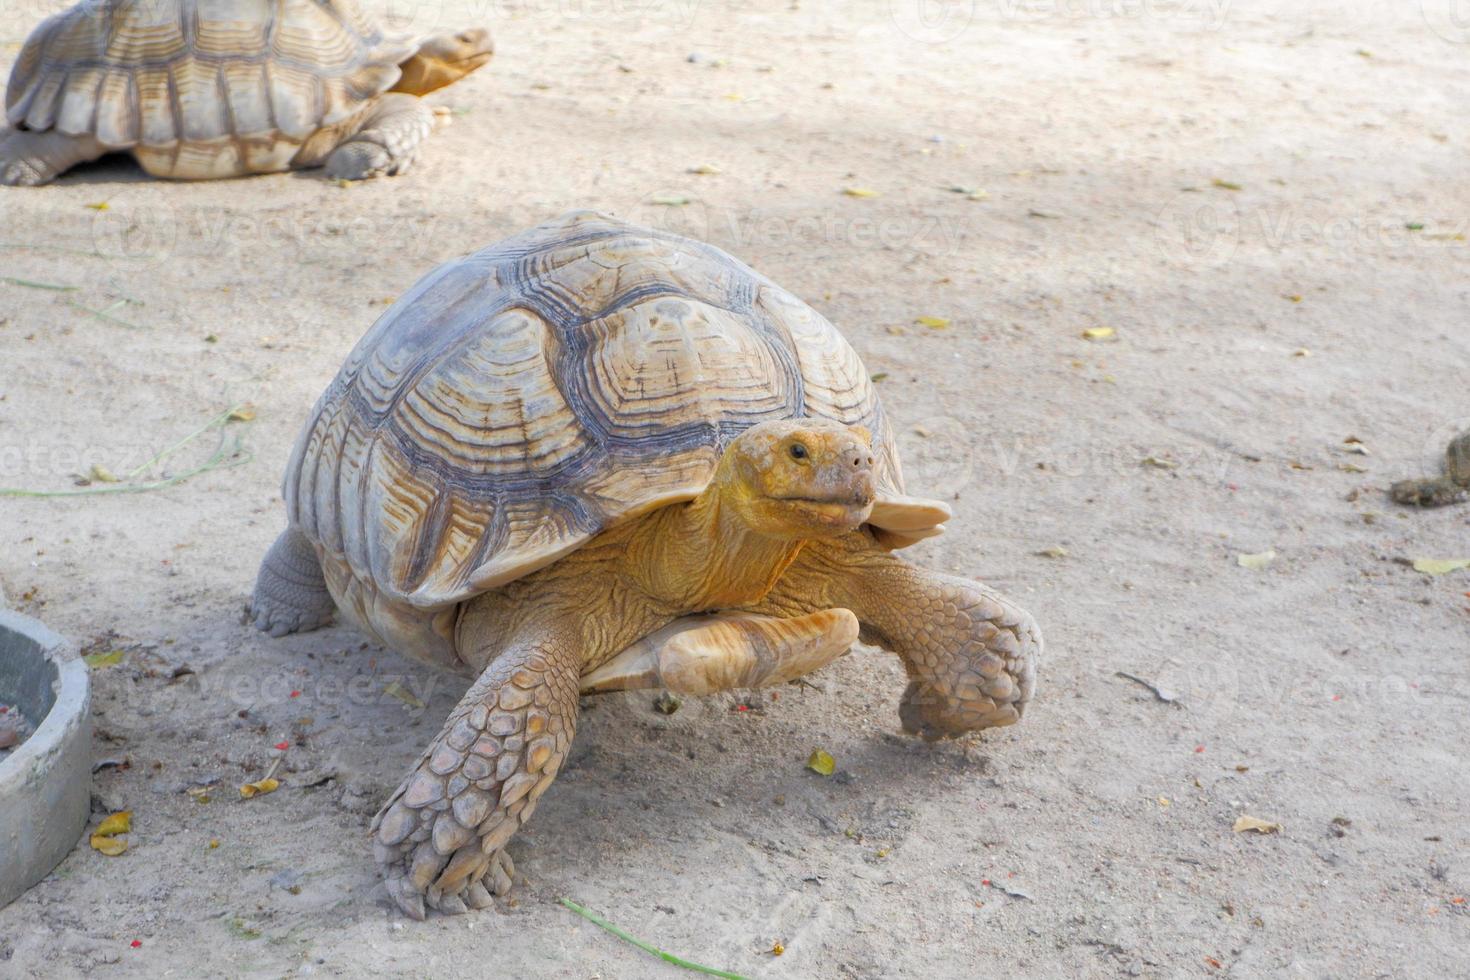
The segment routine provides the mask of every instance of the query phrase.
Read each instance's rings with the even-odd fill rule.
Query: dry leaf
[[[1343,462],[1338,464],[1337,468],[1341,471],[1351,473],[1356,473],[1360,474],[1369,472],[1366,468],[1350,462]]]
[[[811,754],[806,763],[806,767],[823,776],[831,776],[835,770],[835,760],[830,754],[821,749],[816,749]]]
[[[842,191],[843,195],[859,198],[872,198],[878,196],[878,192],[868,188],[860,187],[845,187]]]
[[[238,788],[242,799],[248,799],[273,792],[280,787],[279,781],[274,778],[267,778],[243,785]]]
[[[649,203],[656,205],[670,206],[672,207],[683,206],[691,203],[691,199],[684,196],[671,195],[673,196],[657,196],[651,199]]]
[[[1302,358],[1311,357],[1311,351],[1306,348],[1298,348],[1291,353],[1293,357]]]
[[[1363,444],[1361,440],[1354,436],[1348,436],[1343,443],[1343,450],[1347,452],[1363,455],[1371,455],[1367,447]]]
[[[94,669],[119,664],[126,653],[122,650],[113,650],[105,653],[96,653],[84,656],[84,661],[88,667]]]
[[[1234,820],[1233,831],[1237,833],[1248,832],[1255,832],[1261,834],[1279,833],[1282,829],[1282,824],[1267,821],[1247,815],[1243,815]]]
[[[99,464],[94,464],[89,471],[89,477],[92,481],[106,483],[114,483],[118,482],[118,478],[107,468]]]
[[[1470,568],[1470,558],[1464,559],[1441,559],[1419,558],[1413,560],[1413,568],[1417,571],[1433,575],[1441,575],[1462,569]]]
[[[1081,335],[1084,339],[1095,341],[1108,339],[1114,337],[1115,333],[1115,329],[1110,327],[1097,327],[1085,329]]]
[[[1237,563],[1242,567],[1257,570],[1265,569],[1275,561],[1276,553],[1273,549],[1264,552],[1253,554],[1240,554],[1236,555]]]
[[[131,811],[121,811],[107,816],[92,833],[89,842],[91,847],[104,855],[112,857],[119,856],[127,850],[128,842],[118,836],[130,832]]]
[[[83,206],[98,212],[110,210],[110,205],[106,202],[98,202],[96,203],[88,203]]]
[[[256,409],[254,405],[250,403],[245,403],[231,410],[227,416],[227,421],[247,422],[256,419]]]
[[[1038,556],[1052,558],[1062,558],[1066,557],[1068,553],[1065,548],[1057,546],[1052,546],[1034,553]]]
[[[390,681],[383,690],[411,707],[417,709],[422,709],[426,707],[425,703],[397,681]]]
[[[1153,456],[1147,456],[1142,459],[1142,465],[1163,469],[1176,469],[1179,465],[1177,462]]]
[[[1212,185],[1217,188],[1233,191],[1238,191],[1242,189],[1242,185],[1234,182],[1216,178],[1212,181]]]
[[[721,169],[709,164],[703,164],[691,168],[687,171],[692,174],[705,175],[717,175],[721,173]]]
[[[928,315],[915,317],[915,322],[920,325],[935,329],[944,329],[948,327],[951,322],[949,318]]]

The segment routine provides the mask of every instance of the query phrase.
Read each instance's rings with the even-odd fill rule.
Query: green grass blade
[[[7,276],[0,276],[0,281],[20,286],[53,291],[66,292],[76,292],[80,287],[74,286],[48,283]]]
[[[558,900],[567,908],[603,929],[631,944],[667,962],[688,970],[729,980],[747,980],[742,975],[717,969],[688,961],[659,949],[651,944],[638,939],[587,909],[564,897]]]

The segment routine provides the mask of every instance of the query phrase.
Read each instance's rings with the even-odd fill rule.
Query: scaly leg
[[[363,121],[362,127],[330,153],[325,164],[328,176],[336,179],[359,180],[371,177],[406,173],[414,161],[419,146],[432,132],[436,123],[436,114],[417,97],[401,93],[389,93],[382,96]]]
[[[12,129],[0,133],[0,185],[15,186],[37,186],[47,183],[75,165],[97,159],[108,151],[91,136],[74,136],[52,131],[36,132]]]
[[[502,852],[507,841],[529,818],[542,794],[549,788],[570,747],[576,725],[581,651],[569,633],[543,631],[535,640],[516,645],[492,662],[465,694],[430,747],[373,822],[375,856],[383,872],[390,895],[409,916],[422,920],[427,906],[449,914],[490,905],[492,894],[508,890],[510,867]]]
[[[583,694],[662,687],[680,694],[705,695],[721,691],[778,685],[805,675],[846,653],[859,636],[859,623],[847,609],[829,609],[789,619],[742,613],[685,617],[642,639],[580,679]]]
[[[274,637],[313,630],[330,622],[337,608],[327,588],[315,549],[299,530],[289,527],[281,533],[264,558],[258,573],[251,608],[254,626]]]
[[[900,655],[910,679],[899,711],[904,730],[931,740],[952,737],[980,729],[1012,724],[1020,718],[1034,690],[1037,665],[1044,645],[1032,616],[992,590],[972,580],[932,572],[910,564],[879,545],[869,533],[859,532],[809,544],[755,611],[785,615],[836,606],[852,609],[862,625],[862,638]]]

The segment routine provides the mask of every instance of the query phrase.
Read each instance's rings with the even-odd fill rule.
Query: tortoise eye
[[[799,460],[807,459],[809,455],[807,448],[802,444],[798,442],[791,445],[789,449],[790,456],[794,459]]]

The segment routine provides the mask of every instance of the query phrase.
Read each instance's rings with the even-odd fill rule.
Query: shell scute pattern
[[[80,4],[47,20],[30,35],[11,73],[5,112],[13,127],[92,135],[109,148],[165,148],[181,142],[204,145],[229,140],[269,142],[279,136],[299,143],[318,130],[356,115],[368,100],[390,88],[400,76],[399,63],[414,50],[408,39],[385,36],[355,4],[346,0],[101,0]]]
[[[617,523],[697,494],[707,483],[726,444],[746,427],[768,419],[811,415],[869,427],[880,455],[880,483],[902,490],[890,430],[857,355],[823,317],[723,252],[702,243],[641,229],[598,215],[573,214],[446,265],[427,276],[370,329],[319,402],[288,467],[284,490],[292,521],[320,546],[325,562],[341,562],[388,601],[423,609],[442,608],[546,565]]]

